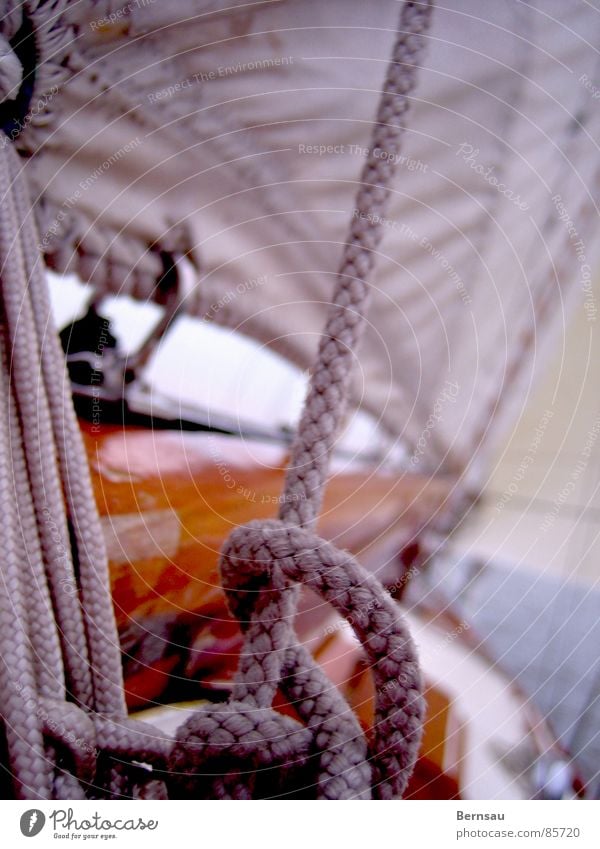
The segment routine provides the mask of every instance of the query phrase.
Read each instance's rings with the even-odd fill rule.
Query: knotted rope
[[[369,292],[367,281],[381,236],[379,222],[383,217],[423,40],[431,5],[406,3],[402,9],[398,34],[356,203],[360,214],[354,218],[288,471],[279,519],[238,528],[225,544],[219,565],[229,602],[246,635],[231,702],[199,710],[179,731],[171,748],[154,727],[127,719],[105,551],[82,442],[71,400],[63,357],[53,325],[46,283],[21,162],[11,144],[0,145],[0,434],[0,500],[6,531],[0,587],[0,700],[14,794],[20,798],[164,797],[166,780],[172,795],[191,793],[221,798],[244,798],[314,790],[320,798],[390,798],[402,793],[417,755],[423,711],[419,671],[413,644],[396,608],[381,586],[348,555],[320,539],[314,532],[331,453],[342,417],[353,356],[363,330]],[[372,665],[377,692],[373,739],[367,742],[353,713],[296,637],[293,623],[301,583],[315,590],[351,621]],[[0,52],[0,97],[10,97],[18,79],[12,55]],[[296,720],[271,708],[278,687],[296,711]]]
[[[364,571],[347,552],[340,551],[311,532],[275,520],[249,523],[233,532],[222,554],[221,569],[233,612],[246,626],[246,640],[232,704],[205,708],[190,718],[180,731],[170,764],[186,794],[206,787],[206,776],[195,782],[198,763],[220,777],[209,794],[245,798],[257,776],[250,773],[260,767],[303,766],[310,755],[319,798],[392,798],[401,794],[412,770],[420,738],[423,708],[420,690],[420,677],[414,646],[393,602],[375,578]],[[295,637],[290,615],[297,584],[307,584],[349,620],[363,645],[375,676],[376,698],[374,737],[369,748],[352,713]],[[306,724],[306,728],[268,709],[278,684]],[[281,775],[267,783],[262,775],[262,785],[281,786]],[[223,780],[221,769],[228,767]]]

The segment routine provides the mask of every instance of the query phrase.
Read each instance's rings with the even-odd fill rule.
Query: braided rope
[[[11,144],[0,146],[0,432],[10,438],[0,441],[0,501],[8,527],[0,586],[0,705],[16,796],[25,798],[166,797],[162,774],[167,772],[171,795],[192,794],[223,798],[246,798],[312,791],[321,798],[391,798],[402,793],[416,758],[423,710],[415,648],[397,610],[381,586],[348,555],[320,539],[314,532],[334,442],[342,419],[353,355],[362,335],[369,294],[366,280],[374,262],[388,193],[431,5],[405,3],[356,203],[360,214],[353,222],[289,466],[279,519],[238,528],[223,547],[220,567],[229,602],[244,631],[245,640],[231,702],[199,711],[180,729],[172,749],[154,727],[127,719],[105,551],[81,438],[70,398],[64,362],[53,326],[48,295],[21,163]],[[293,622],[301,582],[310,586],[351,621],[372,665],[377,691],[375,729],[367,742],[352,711],[296,637]],[[0,95],[8,97],[19,79],[13,56],[3,43],[0,53]],[[272,709],[278,687],[296,710],[297,720]]]
[[[280,518],[303,527],[312,527],[318,514],[327,475],[329,457],[344,414],[352,362],[364,330],[370,292],[367,280],[376,259],[376,252],[383,235],[380,223],[385,217],[391,183],[395,170],[405,126],[404,121],[410,102],[409,96],[416,84],[418,62],[424,47],[423,33],[428,29],[432,9],[430,3],[405,3],[401,13],[397,38],[385,80],[369,151],[363,169],[354,207],[358,212],[353,218],[337,279],[337,283],[296,437],[286,478]]]
[[[41,261],[32,246],[38,244],[18,156],[10,144],[0,149],[0,240],[2,392],[1,432],[9,437],[2,441],[0,460],[0,501],[8,524],[0,600],[0,651],[2,658],[2,714],[17,797],[78,798],[99,794],[120,795],[122,766],[115,767],[115,760],[148,762],[164,769],[168,745],[157,730],[126,719],[118,640],[111,600],[106,556],[83,446],[72,405],[64,361],[53,324]],[[151,772],[136,770],[137,781],[127,785],[129,796],[152,780]],[[97,749],[105,755],[96,765]]]

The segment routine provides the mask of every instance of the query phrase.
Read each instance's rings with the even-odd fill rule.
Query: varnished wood
[[[217,568],[219,550],[231,529],[252,519],[276,516],[287,459],[286,446],[214,434],[101,427],[81,423],[107,546],[114,603],[123,652],[128,704],[137,710],[153,704],[224,694],[237,664],[242,639],[236,623],[228,614]],[[443,516],[451,482],[389,472],[354,461],[336,460],[319,522],[319,532],[340,547],[350,550],[366,567],[384,574],[392,583],[403,574],[400,553],[413,544],[420,532]],[[364,668],[362,653],[331,609],[311,592],[303,593],[297,624],[299,636],[348,698],[366,730],[371,723],[374,708],[370,672]],[[436,719],[426,733],[427,749],[423,754],[412,787],[437,786],[449,781],[455,794],[457,776],[445,775],[443,766],[445,722],[440,720],[436,709]]]

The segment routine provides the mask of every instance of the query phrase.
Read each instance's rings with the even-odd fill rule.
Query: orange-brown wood
[[[242,638],[236,623],[228,614],[217,568],[219,549],[232,528],[253,519],[276,516],[287,457],[286,446],[214,434],[97,427],[81,423],[107,546],[114,603],[123,650],[127,696],[130,707],[138,709],[157,703],[195,698],[228,686],[236,666]],[[319,522],[319,532],[338,546],[350,550],[367,566],[393,583],[403,575],[399,552],[412,545],[422,530],[443,516],[451,482],[412,475],[399,476],[371,466],[337,459]],[[300,638],[309,646],[332,680],[348,697],[366,730],[372,722],[373,695],[369,672],[364,668],[361,651],[327,605],[310,592],[303,593],[297,625]],[[428,730],[420,769],[429,781],[456,781],[443,773],[445,723],[437,719]]]
[[[92,472],[93,484],[108,547],[112,585],[119,627],[167,616],[210,615],[217,629],[224,603],[217,570],[218,551],[233,527],[253,519],[276,516],[288,452],[284,446],[213,434],[134,429],[96,428],[84,423],[84,437]],[[322,536],[353,552],[369,568],[388,575],[401,575],[397,555],[426,526],[443,513],[450,483],[412,475],[397,476],[371,467],[358,468],[358,463],[336,461],[318,527]],[[376,551],[387,552],[386,560],[376,559]]]

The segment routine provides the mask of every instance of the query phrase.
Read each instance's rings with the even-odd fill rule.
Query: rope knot
[[[284,787],[291,772],[296,772],[305,765],[312,745],[312,733],[295,720],[268,708],[259,708],[246,702],[233,701],[219,705],[208,705],[200,709],[180,727],[170,758],[169,769],[175,791],[170,797],[193,794],[197,797],[239,799],[270,795]]]
[[[291,598],[294,594],[294,583],[286,572],[293,560],[304,548],[306,533],[296,526],[291,526],[278,519],[256,520],[234,529],[224,544],[219,563],[223,587],[226,591],[230,610],[239,620],[241,627],[245,630],[257,604],[278,604],[286,594]]]
[[[246,634],[233,696],[237,703],[270,709],[277,690],[281,690],[315,737],[314,783],[321,798],[387,798],[401,795],[412,769],[419,745],[423,712],[420,675],[414,645],[395,605],[376,579],[364,571],[348,552],[342,551],[309,530],[277,520],[255,521],[235,530],[223,547],[220,563],[223,584],[227,591],[230,606]],[[297,638],[293,625],[299,584],[306,584],[345,617],[362,643],[371,666],[376,686],[375,734],[368,745],[352,711]]]

